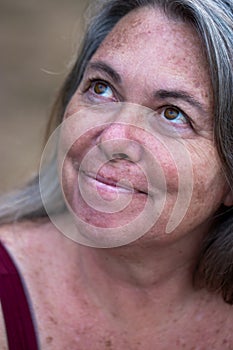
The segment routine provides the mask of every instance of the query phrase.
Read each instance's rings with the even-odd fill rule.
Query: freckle
[[[49,320],[56,325],[59,323],[51,316],[50,315]]]
[[[107,340],[106,342],[105,340],[105,344],[107,348],[111,348],[112,347],[112,343],[111,340]]]
[[[226,344],[225,345],[229,342],[225,339],[224,338],[222,344]]]
[[[50,336],[46,337],[46,342],[47,344],[51,344],[53,340],[54,339]]]

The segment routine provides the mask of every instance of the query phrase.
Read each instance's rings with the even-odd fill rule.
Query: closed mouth
[[[118,181],[112,178],[98,174],[94,174],[90,172],[85,172],[87,171],[82,170],[82,173],[87,177],[97,182],[98,184],[99,185],[107,186],[113,189],[116,189],[121,192],[126,192],[142,194],[148,194],[148,193],[132,186],[126,185],[128,184],[123,183],[123,181]]]

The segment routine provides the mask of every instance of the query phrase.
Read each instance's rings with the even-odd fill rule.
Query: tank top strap
[[[39,349],[32,317],[24,286],[17,268],[14,263],[13,260],[1,241],[0,242],[0,298],[6,329],[9,350],[37,350]]]

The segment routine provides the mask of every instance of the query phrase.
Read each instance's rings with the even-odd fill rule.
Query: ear
[[[229,207],[233,205],[233,190],[228,187],[228,191],[223,199],[223,203],[224,205]]]

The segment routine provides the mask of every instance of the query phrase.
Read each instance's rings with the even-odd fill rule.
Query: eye
[[[108,84],[102,81],[93,81],[90,88],[93,93],[97,95],[101,96],[105,98],[114,98],[114,95],[112,90]]]
[[[182,111],[177,108],[173,107],[167,107],[163,110],[162,114],[167,120],[172,121],[176,123],[182,124],[186,124],[188,123],[188,119],[186,115]]]

